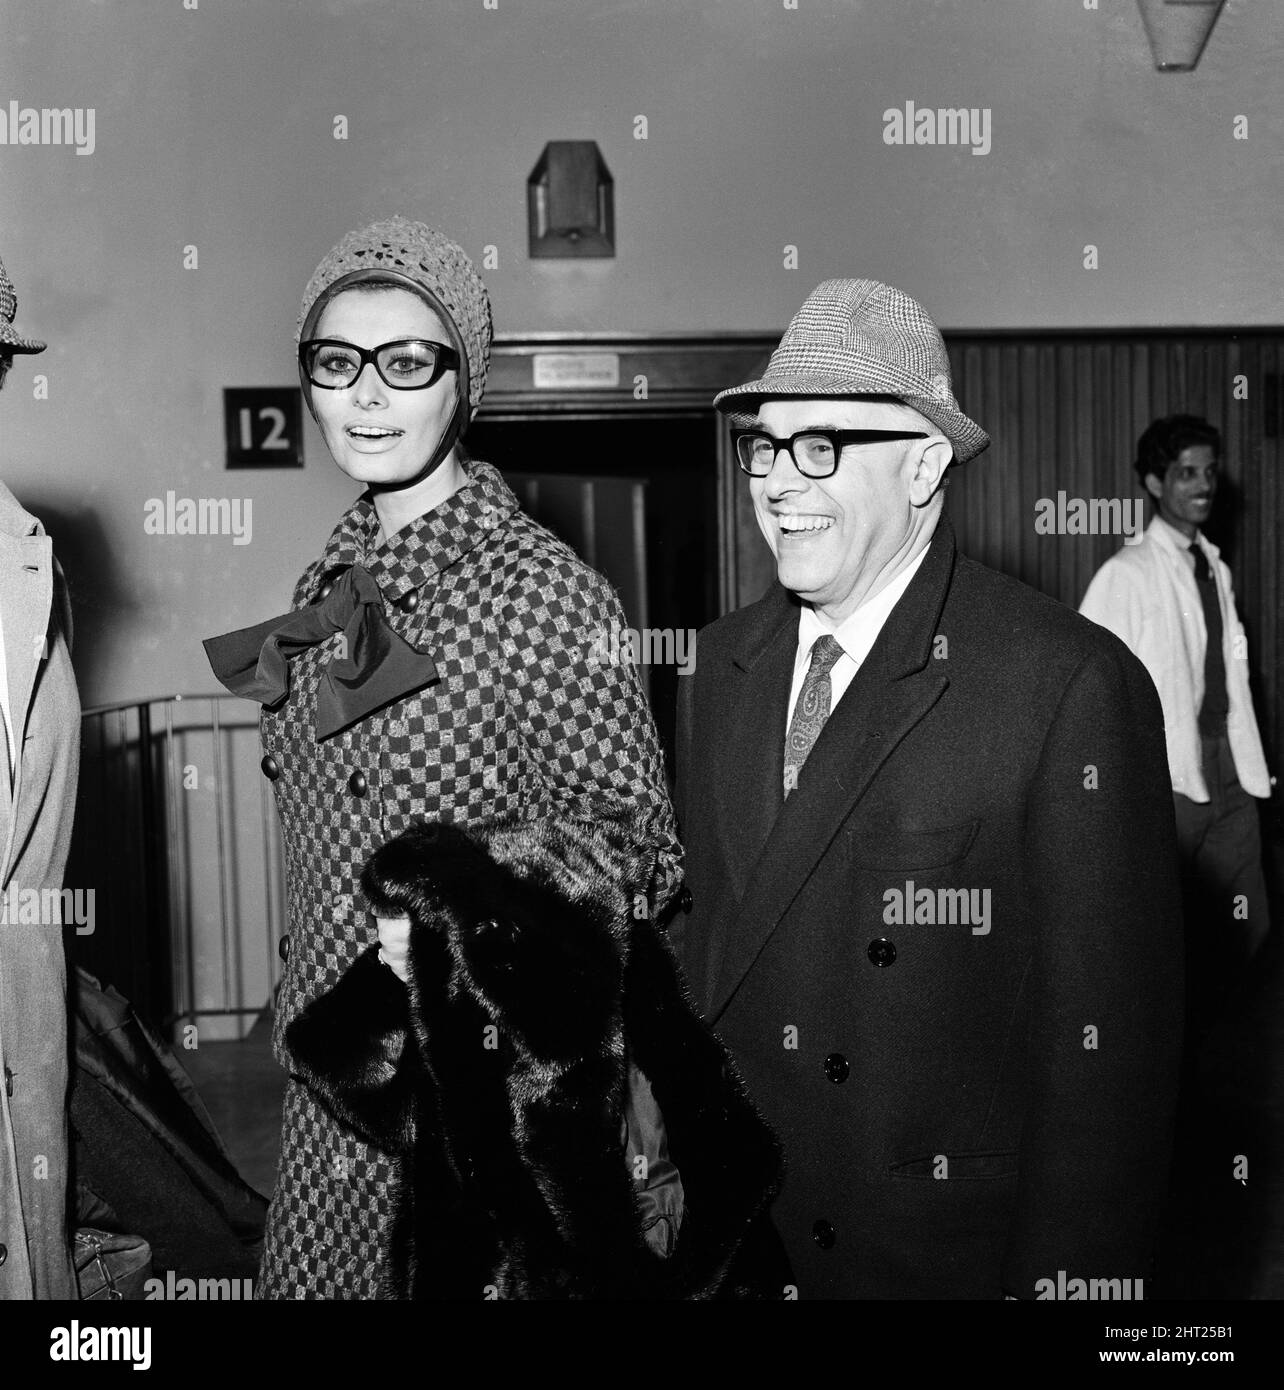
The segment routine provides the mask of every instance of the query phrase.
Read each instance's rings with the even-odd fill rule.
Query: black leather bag
[[[146,1298],[145,1282],[153,1276],[151,1247],[139,1236],[118,1234],[90,1227],[80,1227],[74,1233],[73,1258],[80,1299],[84,1301],[140,1301]]]
[[[127,1241],[144,1241],[161,1272],[172,1270],[180,1277],[253,1278],[258,1266],[267,1201],[241,1179],[190,1079],[165,1045],[116,991],[78,969],[72,978],[74,1060],[69,1107],[80,1226]]]

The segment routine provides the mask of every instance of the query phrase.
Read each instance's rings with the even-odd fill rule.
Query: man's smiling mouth
[[[833,526],[835,519],[831,516],[804,514],[779,514],[778,519],[780,530],[785,534],[799,534],[826,530]]]

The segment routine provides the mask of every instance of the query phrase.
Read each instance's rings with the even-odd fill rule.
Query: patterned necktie
[[[826,634],[819,638],[812,647],[810,665],[797,700],[786,739],[784,763],[784,794],[786,798],[797,786],[800,773],[831,711],[831,669],[844,650],[833,636]]]
[[[1215,735],[1224,731],[1228,712],[1228,699],[1223,651],[1223,627],[1216,585],[1206,556],[1196,540],[1189,548],[1194,560],[1196,580],[1205,619],[1207,638],[1204,669],[1204,694],[1198,717],[1200,734]]]

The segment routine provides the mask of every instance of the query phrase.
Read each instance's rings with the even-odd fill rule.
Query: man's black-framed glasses
[[[740,469],[750,477],[764,477],[770,472],[779,450],[786,449],[800,473],[809,478],[824,478],[835,474],[843,448],[849,445],[927,438],[926,433],[871,429],[855,430],[812,429],[798,432],[785,439],[779,439],[764,431],[751,429],[732,430],[732,439]]]
[[[429,340],[405,339],[386,343],[369,350],[340,340],[312,339],[299,344],[299,359],[305,375],[314,386],[333,390],[345,389],[354,385],[367,363],[373,362],[380,378],[388,387],[398,390],[416,390],[428,388],[447,371],[459,369],[459,355],[453,347]]]

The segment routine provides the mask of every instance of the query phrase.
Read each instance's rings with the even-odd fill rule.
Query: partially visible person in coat
[[[0,767],[0,1061],[4,1083],[0,1090],[0,1300],[77,1297],[67,1229],[68,1154],[66,977],[60,907],[76,797],[80,741],[80,706],[69,654],[71,615],[65,586],[43,526],[0,484]],[[40,353],[46,344],[19,334],[14,325],[17,297],[0,261],[0,386],[11,368],[14,354]],[[31,903],[40,902],[39,922],[31,921]]]
[[[722,392],[714,404],[736,417],[735,449],[780,581],[763,599],[702,631],[695,675],[681,684],[677,804],[693,907],[674,924],[676,946],[694,992],[784,1146],[786,1178],[773,1210],[802,1298],[1036,1298],[1065,1277],[1145,1280],[1166,1180],[1178,1070],[1181,999],[1180,914],[1161,710],[1150,676],[1123,643],[1053,600],[959,554],[944,503],[948,469],[982,452],[988,436],[956,406],[943,339],[921,305],[900,291],[871,280],[828,280],[795,315],[762,379]]]
[[[1096,572],[1079,608],[1083,614],[1114,632],[1144,663],[1157,687],[1164,713],[1168,757],[1187,907],[1187,942],[1192,1014],[1210,1022],[1232,981],[1254,957],[1269,934],[1269,909],[1262,863],[1258,800],[1271,797],[1271,782],[1254,713],[1250,689],[1247,640],[1235,606],[1231,572],[1202,529],[1212,512],[1221,466],[1221,433],[1200,417],[1177,415],[1155,420],[1140,437],[1134,470],[1155,505],[1155,514],[1139,544],[1125,546]]]
[[[496,468],[464,458],[457,442],[483,396],[492,319],[487,291],[461,247],[424,224],[397,218],[353,231],[324,258],[307,286],[299,320],[299,363],[304,394],[338,466],[364,489],[295,588],[293,613],[207,644],[216,671],[230,688],[262,700],[263,772],[273,783],[286,843],[290,932],[273,1042],[282,1065],[295,1072],[286,1029],[307,1003],[332,988],[377,936],[388,967],[407,978],[408,921],[374,919],[359,887],[363,865],[378,848],[423,820],[469,824],[506,817],[592,816],[601,808],[641,809],[657,858],[646,911],[662,915],[681,884],[680,857],[654,724],[632,667],[593,661],[601,633],[625,622],[614,591],[564,544],[522,512]],[[268,1298],[372,1298],[388,1287],[387,1230],[393,1157],[332,1117],[313,1089],[293,1078],[287,1088],[281,1161],[269,1216],[258,1294]]]

